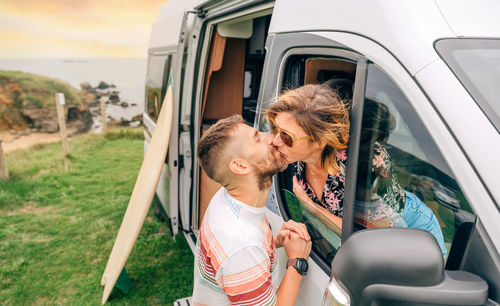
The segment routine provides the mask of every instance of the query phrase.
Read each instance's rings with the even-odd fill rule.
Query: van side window
[[[356,63],[346,59],[331,57],[297,55],[299,56],[291,56],[286,63],[282,91],[299,87],[308,84],[324,84],[329,86],[338,93],[344,103],[350,104],[351,100],[356,68]],[[321,212],[312,209],[296,198],[292,191],[293,189],[292,179],[294,171],[294,165],[290,165],[287,170],[277,175],[282,207],[285,212],[287,218],[306,224],[307,228],[312,240],[312,254],[320,260],[316,262],[325,263],[328,267],[341,244],[341,229],[332,222],[328,216],[329,212]]]
[[[435,238],[445,259],[450,258],[450,265],[460,262],[463,252],[464,241],[456,243],[457,247],[453,248],[454,239],[467,241],[475,216],[456,181],[450,166],[446,162],[430,134],[423,124],[421,119],[397,85],[376,65],[370,64],[368,68],[360,144],[354,216],[354,229],[389,227],[404,227],[421,229],[430,232]]]
[[[148,63],[146,83],[146,96],[145,111],[152,120],[156,122],[157,121],[163,100],[164,95],[166,91],[166,84],[168,80],[170,72],[170,67],[171,55],[150,55]]]

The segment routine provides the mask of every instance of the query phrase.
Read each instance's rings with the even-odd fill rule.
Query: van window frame
[[[328,57],[349,60],[356,63],[356,73],[354,83],[351,116],[351,120],[347,161],[344,197],[344,204],[342,222],[342,231],[341,240],[343,244],[353,232],[354,202],[356,188],[357,170],[357,165],[359,146],[359,140],[361,129],[362,113],[364,101],[367,67],[367,59],[362,55],[356,52],[349,50],[326,46],[322,47],[298,47],[287,50],[280,61],[276,87],[278,94],[282,89],[288,60],[295,56]],[[284,206],[285,201],[283,192],[279,187],[279,180],[276,179],[277,183],[273,184],[279,210],[281,215],[285,221],[290,220],[288,209]],[[310,256],[314,261],[327,275],[331,275],[331,263],[324,262],[315,251],[311,251]]]
[[[159,107],[158,112],[160,112],[163,101],[167,88],[167,83],[170,76],[171,69],[172,65],[171,63],[173,59],[174,52],[157,52],[149,54],[149,58],[154,57],[163,57],[163,70],[160,91],[159,103]],[[148,102],[149,104],[148,97],[148,90],[149,84],[146,84],[145,93],[145,109],[144,114],[156,125],[158,118],[154,118],[150,116],[148,106],[149,108]],[[149,76],[149,60],[146,74]],[[148,126],[148,130],[152,133],[153,132]]]
[[[430,145],[436,150],[442,160],[449,169],[451,173],[450,177],[457,184],[458,190],[464,198],[465,202],[460,202],[461,206],[460,210],[470,213],[474,218],[474,222],[465,222],[461,224],[469,223],[471,227],[460,230],[457,226],[450,243],[450,247],[447,251],[447,255],[444,259],[444,268],[447,270],[461,270],[462,263],[467,255],[472,236],[480,219],[478,213],[474,210],[473,199],[466,196],[466,189],[460,183],[459,178],[448,161],[445,157],[445,153],[441,149],[436,139],[432,139]],[[425,121],[423,116],[419,115],[416,109],[416,104],[407,94],[390,73],[377,63],[367,61],[365,84],[369,84],[371,75],[368,75],[368,70],[372,69],[376,69],[385,75],[407,100],[409,108],[408,112],[415,115],[417,117],[414,123],[424,130],[425,138],[431,138],[431,129],[425,125]],[[415,137],[417,133],[412,133],[411,135],[419,146],[423,143],[430,144],[427,142],[421,142],[422,137]],[[441,230],[447,227],[447,222],[443,220],[444,226],[440,225]],[[426,151],[422,154],[432,154],[429,149],[423,149]],[[363,98],[362,108],[365,108],[366,99]],[[360,133],[363,128],[361,119],[361,124],[359,128]],[[364,228],[364,230],[372,230],[375,228]],[[427,202],[422,199],[420,199],[426,206]],[[401,121],[406,125],[410,121]],[[462,239],[457,241],[457,235]],[[358,149],[358,158],[360,153]],[[398,114],[400,111],[397,107]],[[451,187],[446,185],[445,188]],[[438,180],[438,183],[442,182]],[[435,211],[436,216],[438,215]]]
[[[390,77],[386,71],[375,63],[366,59],[363,55],[347,50],[340,49],[333,47],[298,47],[289,50],[285,53],[280,61],[279,69],[276,86],[276,94],[280,93],[283,89],[288,61],[291,57],[298,55],[315,57],[324,56],[349,60],[356,61],[356,74],[354,84],[351,113],[350,118],[350,130],[346,172],[344,199],[344,208],[342,222],[342,235],[341,240],[343,244],[354,232],[354,210],[355,194],[357,186],[357,177],[361,129],[362,129],[363,112],[365,101],[366,84],[368,76],[368,68],[370,64],[376,65]],[[285,222],[291,219],[288,210],[285,206],[286,203],[283,192],[280,187],[280,180],[276,179],[277,183],[274,185],[278,208]],[[327,274],[331,276],[331,263],[325,262],[313,249],[309,255],[319,267]],[[465,240],[467,245],[470,243],[470,232]],[[475,212],[476,220],[473,224],[474,229],[479,216]],[[463,262],[465,254],[462,254],[458,261]],[[467,202],[472,206],[471,202],[466,198]],[[413,101],[409,103],[413,106]]]

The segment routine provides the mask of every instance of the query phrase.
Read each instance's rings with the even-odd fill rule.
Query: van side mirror
[[[483,279],[476,275],[463,271],[445,271],[442,253],[434,237],[426,231],[406,228],[385,228],[355,232],[341,247],[332,262],[332,279],[328,288],[329,300],[342,305],[380,305],[391,304],[406,305],[425,304],[448,305],[482,305],[486,303],[488,294],[488,285]]]

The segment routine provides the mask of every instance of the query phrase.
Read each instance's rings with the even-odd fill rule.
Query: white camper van
[[[168,84],[172,85],[174,97],[174,115],[170,145],[156,193],[155,207],[166,212],[173,235],[181,231],[194,251],[200,224],[211,197],[219,187],[204,174],[195,158],[195,150],[202,133],[218,119],[237,113],[263,131],[269,131],[262,114],[282,90],[309,84],[328,82],[351,106],[351,124],[346,173],[344,208],[341,233],[334,231],[309,215],[291,193],[291,170],[276,175],[267,204],[267,215],[274,234],[285,220],[307,221],[313,241],[308,274],[302,281],[297,305],[498,305],[500,301],[500,61],[500,2],[495,0],[384,0],[364,1],[314,0],[310,1],[290,0],[265,1],[253,0],[170,0],[163,5],[151,33],[149,52],[144,121],[145,147],[148,147]],[[370,219],[371,207],[361,205],[367,196],[362,192],[371,182],[366,174],[372,158],[371,141],[361,140],[365,127],[367,100],[384,104],[396,121],[385,147],[391,156],[398,183],[407,191],[419,197],[438,219],[446,249],[442,253],[435,239],[424,231],[405,228],[384,228]],[[286,253],[278,251],[281,261],[285,263]]]

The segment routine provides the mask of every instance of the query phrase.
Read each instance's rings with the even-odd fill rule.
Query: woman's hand
[[[337,235],[341,236],[342,222],[342,218],[335,215],[326,209],[313,202],[311,198],[307,194],[294,175],[293,180],[293,190],[295,194],[303,203],[305,209],[307,210],[322,222],[329,228],[334,231]]]
[[[314,203],[309,196],[308,196],[303,187],[298,181],[296,177],[297,176],[293,176],[293,191],[297,198],[305,202],[310,205],[314,204]]]

